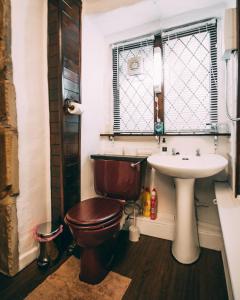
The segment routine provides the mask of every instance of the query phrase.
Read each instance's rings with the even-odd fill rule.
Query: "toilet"
[[[85,200],[77,204],[68,211],[65,217],[65,221],[68,225],[75,241],[81,247],[80,272],[79,278],[83,281],[92,284],[96,284],[102,281],[107,274],[114,256],[114,252],[117,242],[117,236],[120,229],[120,222],[122,218],[124,205],[125,201],[130,201],[137,200],[139,196],[141,185],[141,164],[131,161],[124,161],[119,158],[116,160],[104,158],[97,159],[94,155],[94,187],[96,192],[99,196]]]

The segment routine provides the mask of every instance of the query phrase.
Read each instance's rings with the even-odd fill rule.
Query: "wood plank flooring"
[[[171,242],[166,240],[145,236],[141,236],[139,243],[132,243],[127,241],[128,237],[126,233],[120,236],[121,241],[113,268],[114,271],[131,278],[132,281],[123,299],[126,300],[185,300],[224,300],[228,299],[222,260],[220,252],[202,248],[200,259],[195,263],[191,265],[184,265],[177,262],[171,254]]]
[[[204,249],[202,250],[200,259],[194,264],[186,266],[179,263],[173,258],[170,251],[171,247],[171,242],[165,240],[141,235],[141,240],[137,243],[128,242],[128,233],[123,231],[120,235],[120,240],[113,266],[113,271],[133,279],[122,300],[198,300],[228,300],[222,261],[220,252]],[[0,274],[0,300],[21,300],[61,264],[66,259],[65,255],[62,260],[54,267],[47,271],[40,271],[34,262],[13,278],[9,278]]]

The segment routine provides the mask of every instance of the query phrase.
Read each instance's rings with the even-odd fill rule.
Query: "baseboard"
[[[198,222],[198,230],[199,236],[200,246],[206,248],[219,251],[222,251],[223,247],[223,241],[221,229],[217,226],[216,226],[202,222]]]
[[[174,218],[172,215],[165,214],[161,214],[156,220],[152,220],[148,218],[141,216],[137,217],[137,225],[140,229],[140,233],[143,234],[155,237],[169,240],[173,240],[174,236],[175,223]],[[216,226],[201,222],[199,222],[198,227],[200,246],[206,248],[214,250],[221,251],[223,247],[223,242],[222,237],[221,230]]]
[[[169,240],[173,240],[174,236],[174,228],[175,226],[174,221],[167,217],[166,218],[162,217],[158,217],[156,220],[152,220],[148,218],[142,216],[138,216],[140,217],[137,217],[137,226],[139,227],[140,233],[146,235],[164,239]]]
[[[19,260],[19,271],[20,271],[28,265],[34,260],[37,258],[39,250],[37,246],[34,247],[26,252],[20,255]]]

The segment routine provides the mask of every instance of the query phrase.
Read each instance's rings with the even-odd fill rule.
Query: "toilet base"
[[[114,255],[113,246],[116,242],[114,238],[112,240],[97,247],[87,248],[82,248],[80,262],[80,271],[79,278],[80,280],[90,284],[96,284],[101,282],[106,276],[110,270],[113,261]]]

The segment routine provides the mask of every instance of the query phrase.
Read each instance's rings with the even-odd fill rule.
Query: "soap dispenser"
[[[162,155],[167,155],[168,154],[168,150],[167,146],[166,139],[167,138],[163,137],[162,142],[162,146],[161,151]]]

